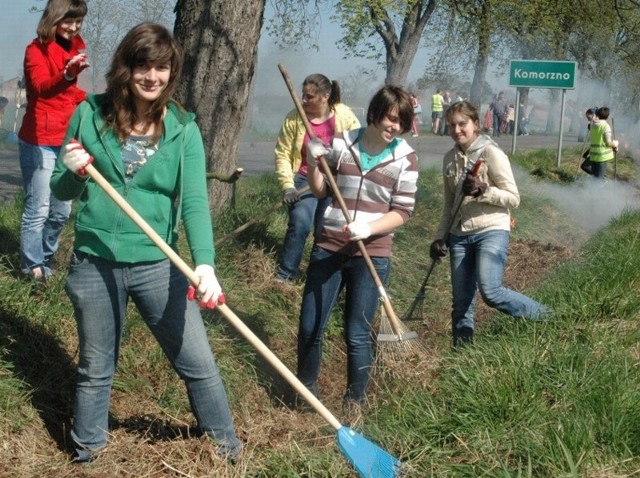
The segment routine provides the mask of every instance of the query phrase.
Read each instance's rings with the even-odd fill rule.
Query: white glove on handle
[[[317,138],[312,138],[309,142],[307,146],[307,159],[313,158],[314,162],[308,161],[309,164],[314,163],[321,157],[329,154],[330,150],[323,144],[321,140]]]
[[[86,151],[81,144],[73,140],[64,147],[64,153],[62,157],[63,164],[76,175],[86,177],[86,173],[84,167],[93,162],[93,158]]]
[[[216,277],[213,267],[207,264],[203,264],[196,267],[194,272],[200,279],[197,289],[197,293],[196,297],[199,301],[200,307],[214,309],[222,292],[221,287]]]
[[[345,226],[345,232],[348,232],[350,235],[350,240],[355,241],[364,240],[371,236],[371,229],[368,223],[355,221]]]

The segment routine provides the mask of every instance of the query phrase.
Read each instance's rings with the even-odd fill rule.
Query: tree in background
[[[402,1],[380,0],[344,0],[338,1],[312,0],[274,0],[275,16],[268,28],[269,34],[284,47],[317,46],[318,17],[322,6],[329,6],[332,10],[331,19],[339,23],[344,34],[336,41],[343,49],[345,58],[366,58],[385,66],[385,84],[407,85],[408,73],[419,47],[421,38],[436,5],[436,0],[408,0]]]
[[[486,80],[489,62],[491,53],[497,49],[492,43],[493,36],[497,23],[494,17],[494,2],[490,0],[444,0],[436,11],[433,26],[424,39],[425,44],[433,48],[434,54],[431,61],[426,62],[424,75],[417,84],[423,89],[448,89],[452,91],[468,91],[468,101],[479,107],[486,98],[492,96],[492,89]]]
[[[203,136],[207,158],[208,171],[225,174],[233,172],[237,163],[237,155],[240,136],[245,121],[249,96],[256,66],[258,42],[263,22],[265,0],[177,0],[174,35],[184,50],[184,68],[181,81],[177,90],[177,97],[187,110],[195,112]],[[210,182],[209,187],[210,204],[217,210],[227,204],[231,197],[232,189],[228,183]]]
[[[595,98],[598,104],[618,104],[628,110],[630,96],[635,99],[628,113],[640,117],[637,106],[640,101],[640,84],[637,66],[640,55],[639,29],[640,23],[640,0],[604,0],[600,2],[559,2],[551,0],[531,0],[527,2],[514,0],[442,0],[435,14],[429,33],[430,43],[438,47],[427,66],[420,84],[427,85],[440,84],[441,79],[457,75],[461,84],[469,76],[473,76],[470,91],[470,99],[475,105],[487,100],[486,77],[489,65],[499,73],[506,72],[511,59],[576,61],[579,73],[576,90],[577,99],[570,104],[574,110],[568,112],[583,121],[583,109],[592,106]],[[559,90],[545,90],[549,102],[546,129],[547,133],[556,132],[559,126]],[[527,105],[529,89],[523,87],[520,91],[520,101]]]
[[[632,0],[621,0],[616,2],[616,15],[621,27],[616,37],[619,41],[617,53],[619,60],[619,74],[615,77],[621,86],[613,90],[617,93],[614,97],[629,120],[625,128],[627,134],[635,136],[637,142],[637,126],[640,121],[640,70],[638,66],[640,62],[640,1]]]
[[[381,45],[384,49],[384,62],[386,69],[385,84],[392,84],[406,86],[408,74],[418,50],[423,33],[435,9],[436,0],[418,0],[400,1],[378,0],[343,0],[336,3],[336,13],[332,18],[338,20],[345,34],[338,42],[345,48],[345,56],[362,57],[381,61],[383,55]]]

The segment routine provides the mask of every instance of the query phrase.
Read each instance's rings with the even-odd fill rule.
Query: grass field
[[[402,460],[406,477],[628,477],[640,475],[640,272],[640,212],[616,200],[623,196],[637,203],[636,168],[632,161],[619,158],[618,173],[622,180],[599,189],[574,178],[577,164],[566,163],[561,171],[555,168],[553,155],[541,151],[513,157],[523,201],[516,216],[505,282],[555,308],[554,320],[540,324],[515,320],[479,306],[476,344],[462,351],[450,349],[450,292],[448,266],[436,265],[418,319],[405,324],[416,330],[429,353],[403,360],[384,346],[370,390],[370,409],[352,427]],[[44,288],[19,277],[18,254],[21,201],[0,206],[0,476],[15,477],[350,477],[356,475],[335,444],[335,431],[316,413],[290,410],[283,402],[290,388],[217,312],[205,312],[210,340],[225,380],[238,432],[247,445],[239,463],[232,465],[215,458],[214,446],[196,433],[184,389],[132,306],[128,319],[112,397],[110,444],[94,463],[83,467],[69,463],[69,433],[77,356],[77,339],[72,309],[64,291],[64,267],[72,248],[72,228],[65,229],[59,256],[62,271]],[[227,294],[229,307],[294,371],[295,341],[303,281],[283,285],[272,280],[287,214],[282,208],[217,248],[219,277]],[[421,171],[416,214],[396,235],[389,295],[400,316],[414,299],[429,263],[427,251],[437,225],[442,200],[440,175],[435,169]],[[218,238],[270,208],[281,197],[273,177],[263,176],[239,181],[236,207],[214,218]],[[322,402],[342,421],[352,417],[342,407],[346,369],[339,310],[335,311],[327,335],[320,386]]]

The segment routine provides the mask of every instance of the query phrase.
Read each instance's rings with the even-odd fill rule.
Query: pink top
[[[329,119],[321,123],[315,124],[317,123],[310,122],[311,127],[315,135],[326,145],[330,145],[335,135],[335,115],[332,115]],[[308,133],[306,133],[304,137],[301,151],[302,161],[298,173],[304,176],[307,176],[308,167],[306,159],[307,145],[310,140]]]

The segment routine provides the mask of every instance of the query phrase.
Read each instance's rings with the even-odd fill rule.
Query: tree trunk
[[[548,92],[549,101],[547,121],[546,125],[545,134],[552,134],[559,131],[559,126],[562,119],[559,117],[561,109],[560,100],[560,90],[556,89],[549,89]]]
[[[519,102],[526,107],[528,106],[530,89],[529,87],[521,87],[520,89],[519,87],[520,93]]]
[[[396,34],[393,22],[386,12],[382,14],[375,9],[370,9],[371,18],[377,32],[381,37],[385,46],[386,56],[386,72],[385,84],[391,84],[406,87],[408,74],[418,49],[423,32],[436,6],[436,0],[419,0],[409,6],[405,16],[399,38]]]
[[[473,78],[470,90],[470,96],[469,101],[478,108],[479,112],[482,104],[482,98],[488,65],[491,46],[491,29],[490,2],[484,1],[480,4],[481,14],[479,15],[478,36],[478,49]]]
[[[255,72],[258,45],[266,0],[178,0],[176,6],[175,37],[184,49],[184,68],[176,96],[187,110],[195,112],[203,136],[207,158],[207,171],[229,176],[236,169],[238,145],[247,112],[247,106],[251,85]],[[218,211],[230,201],[232,194],[232,185],[214,180],[209,183],[209,200],[213,210]]]
[[[386,60],[386,65],[387,72],[385,80],[385,84],[406,87],[407,83],[408,74],[411,67],[418,48],[418,43],[410,47],[407,45],[399,52],[392,56],[388,52]]]

